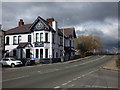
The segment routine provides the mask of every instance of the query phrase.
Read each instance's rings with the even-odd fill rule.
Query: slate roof
[[[17,48],[22,48],[26,47],[27,44],[30,44],[32,47],[32,44],[27,42],[22,42],[21,44],[20,42]]]
[[[73,34],[74,34],[74,36],[76,39],[75,28],[64,28],[64,34],[68,37]],[[58,30],[60,30],[63,34],[63,28],[59,28]]]
[[[5,32],[6,35],[11,34],[17,34],[28,33],[29,31],[29,27],[33,24],[24,24],[24,25],[13,28],[6,31]]]
[[[19,34],[29,33],[30,32],[30,28],[31,28],[33,24],[24,24],[24,25],[13,28],[6,31],[5,32],[6,35]],[[65,37],[69,37],[69,35],[74,34],[74,35],[76,39],[75,29],[73,28],[64,28],[64,31]],[[50,29],[50,30],[54,31],[50,24],[51,24],[51,21],[54,21],[54,18],[50,18],[46,20],[45,20],[39,16],[37,17],[40,18]],[[58,34],[61,35],[63,35],[63,28],[59,28],[58,30]]]

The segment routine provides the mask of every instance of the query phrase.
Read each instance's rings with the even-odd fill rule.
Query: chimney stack
[[[20,26],[24,25],[23,19],[20,19],[19,23],[19,27]]]
[[[52,18],[49,18],[46,20],[51,27],[52,25],[52,23],[54,20],[53,16]]]

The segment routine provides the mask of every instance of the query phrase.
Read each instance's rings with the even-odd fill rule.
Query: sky
[[[88,35],[90,34],[95,35],[99,35],[101,39],[101,40],[104,44],[103,43],[103,48],[106,50],[115,51],[117,50],[118,36],[118,3],[116,2],[3,2],[2,5],[2,26],[3,30],[7,30],[14,27],[18,26],[18,23],[19,19],[23,19],[25,24],[33,23],[35,19],[39,16],[40,16],[45,19],[52,17],[58,22],[58,26],[61,27],[63,27],[63,19],[64,21],[64,27],[74,27],[76,32],[76,34],[77,36],[82,35]]]

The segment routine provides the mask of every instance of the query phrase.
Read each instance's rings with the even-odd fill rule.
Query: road
[[[107,62],[113,59],[116,56],[92,56],[94,57],[87,58],[83,60],[71,63],[60,63],[45,65],[41,65],[26,67],[21,67],[5,69],[5,71],[3,68],[2,79],[3,79],[2,83],[2,87],[5,88],[97,88],[117,88],[118,86],[118,72],[116,71],[105,70],[100,67],[105,64]]]

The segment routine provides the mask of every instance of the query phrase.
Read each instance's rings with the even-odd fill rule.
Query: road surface
[[[115,58],[115,56],[95,56],[79,61],[71,63],[61,63],[42,65],[33,66],[25,67],[20,67],[3,69],[2,78],[3,79],[2,84],[2,88],[118,88],[118,72],[116,71],[105,70],[100,67],[106,63]]]

